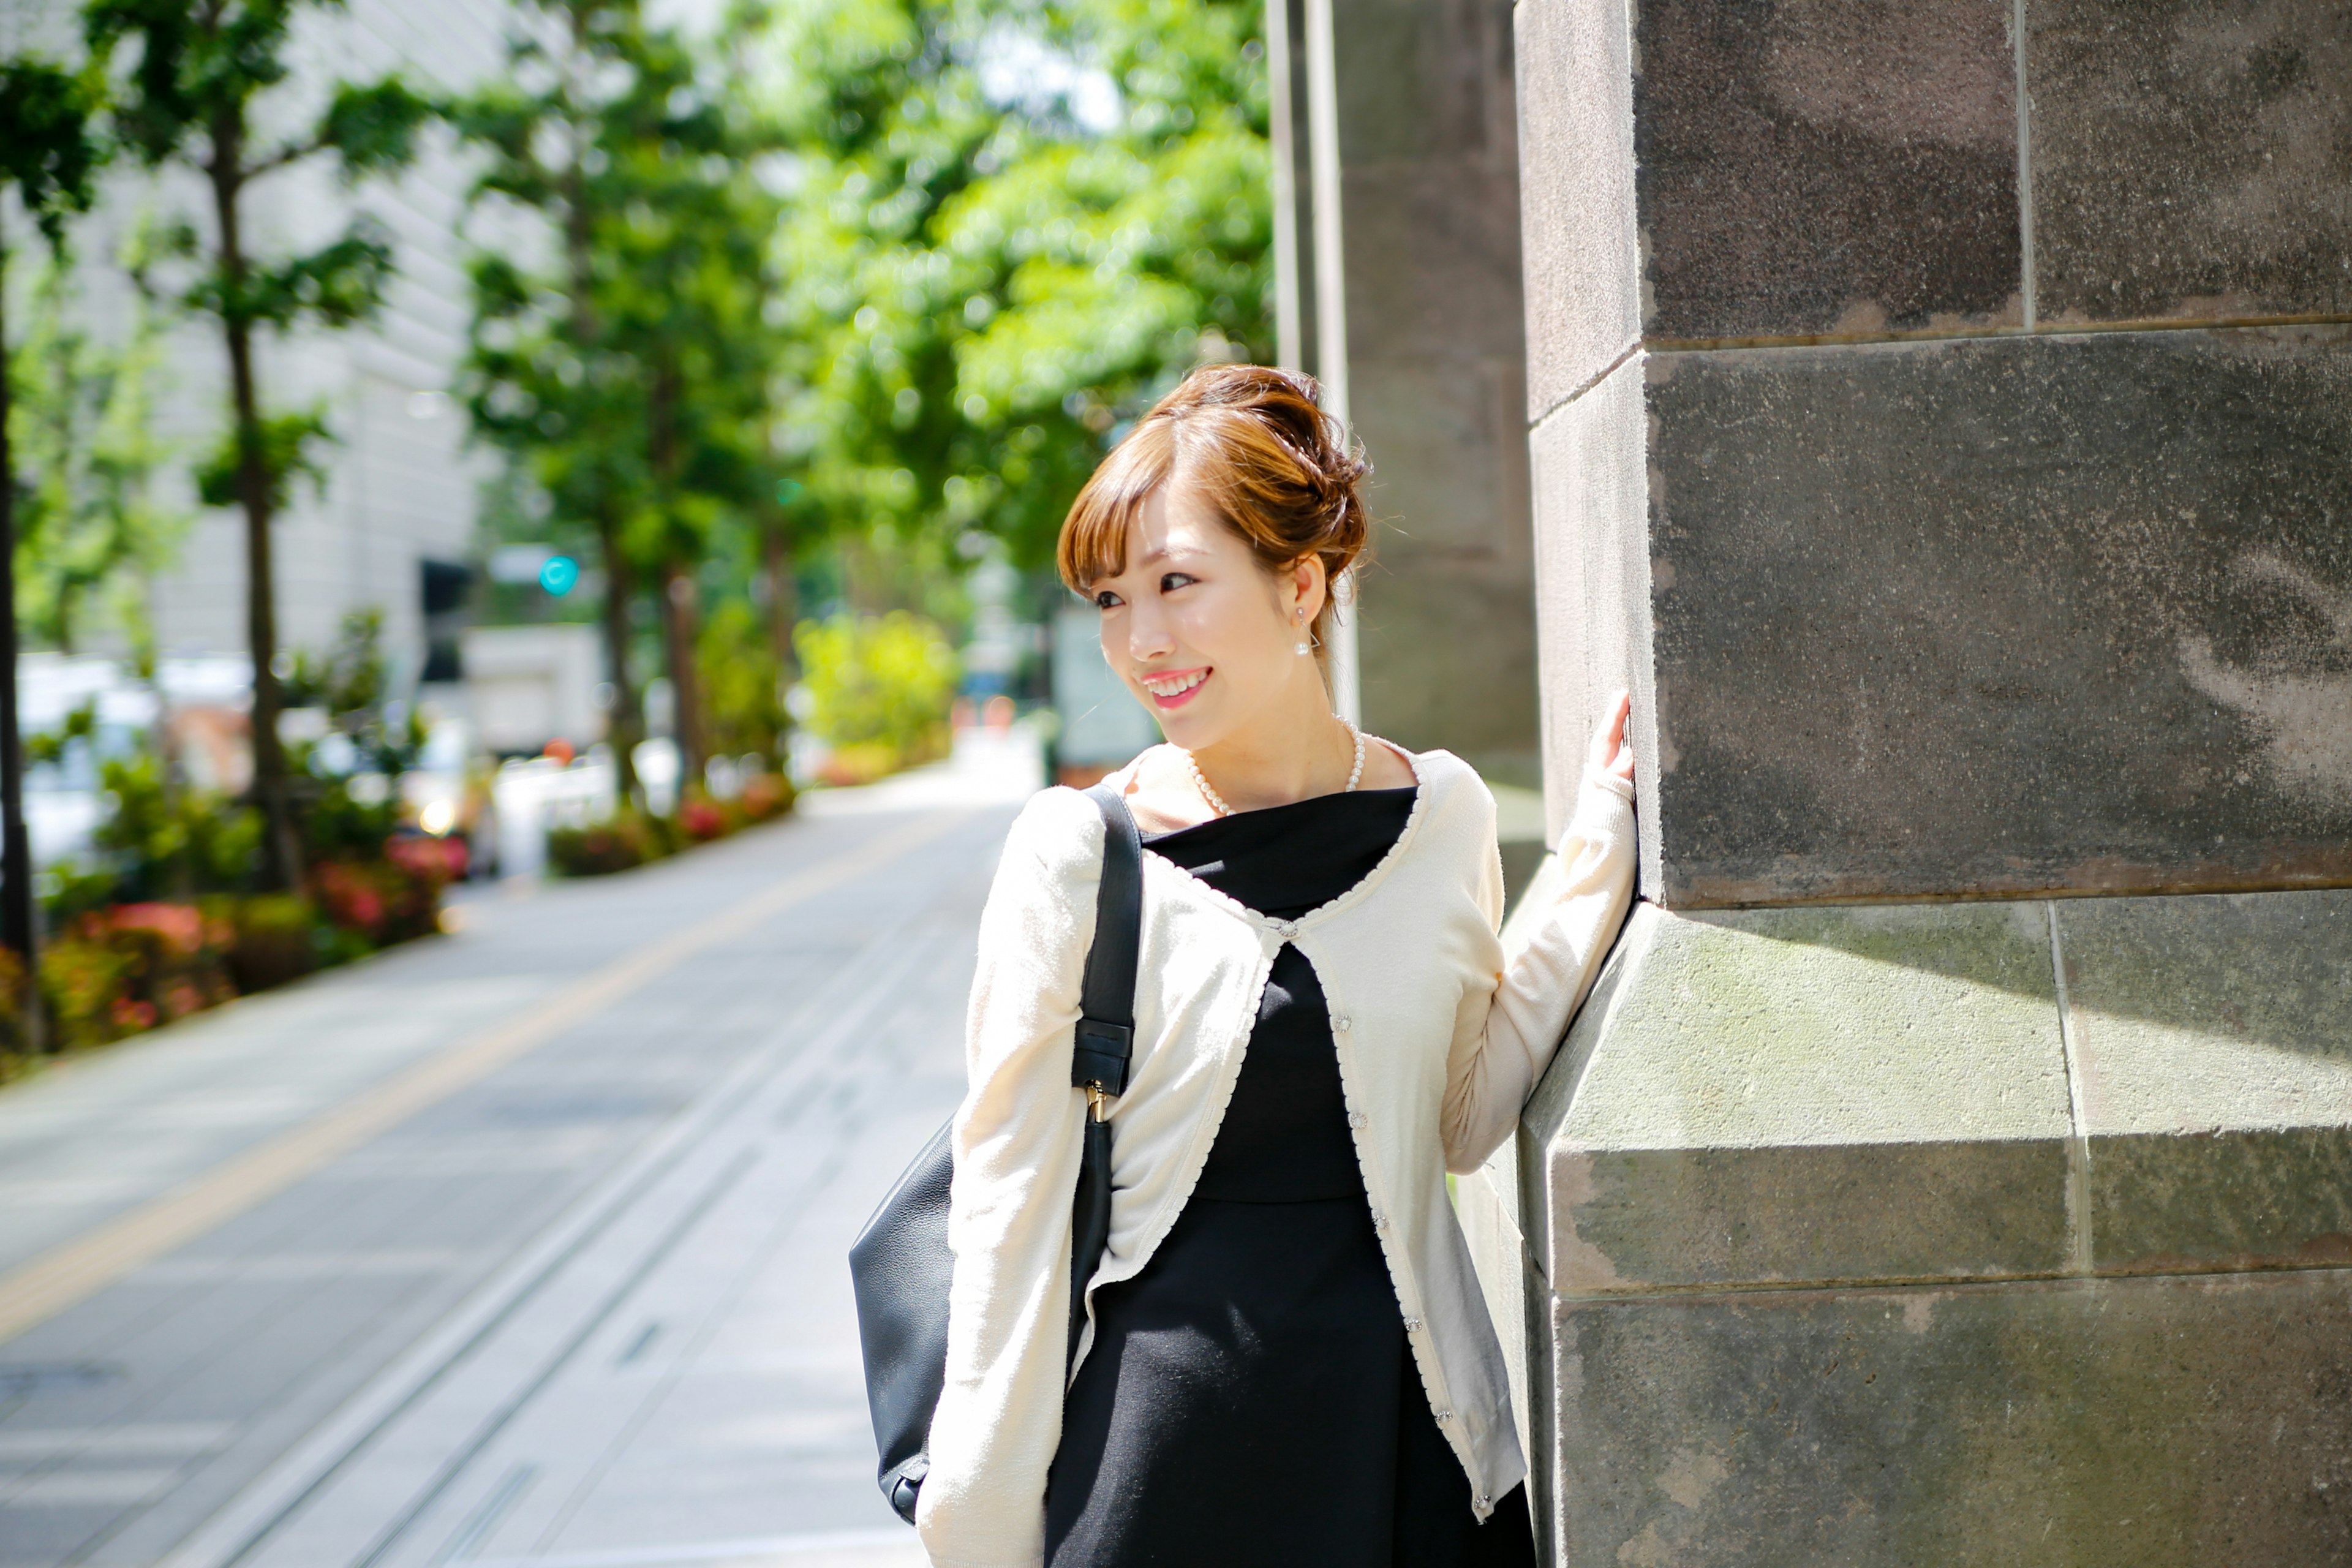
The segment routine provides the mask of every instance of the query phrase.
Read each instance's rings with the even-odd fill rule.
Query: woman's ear
[[[1318,555],[1311,553],[1300,558],[1289,571],[1289,602],[1286,608],[1305,621],[1311,623],[1323,608],[1328,589],[1323,562]]]

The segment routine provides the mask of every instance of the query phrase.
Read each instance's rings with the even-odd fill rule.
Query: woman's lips
[[[1143,683],[1155,704],[1161,710],[1171,710],[1186,704],[1200,693],[1212,671],[1208,667],[1194,669],[1166,672],[1144,678]]]

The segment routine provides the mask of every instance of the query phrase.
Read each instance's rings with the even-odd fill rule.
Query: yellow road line
[[[965,819],[962,813],[940,811],[916,820],[856,850],[803,871],[629,954],[551,1000],[539,1001],[414,1068],[79,1238],[54,1248],[0,1279],[0,1342],[5,1342],[297,1183],[348,1152],[620,1001],[684,962],[795,904],[873,871]]]

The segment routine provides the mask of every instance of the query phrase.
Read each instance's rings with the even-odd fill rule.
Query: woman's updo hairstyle
[[[1097,469],[1076,498],[1060,532],[1056,561],[1063,581],[1075,591],[1123,571],[1129,528],[1151,496],[1173,483],[1191,489],[1246,542],[1268,574],[1280,574],[1311,554],[1322,560],[1332,588],[1312,626],[1321,642],[1342,574],[1364,554],[1370,528],[1358,486],[1370,470],[1318,402],[1319,388],[1311,377],[1261,366],[1220,363],[1197,368],[1149,411]]]

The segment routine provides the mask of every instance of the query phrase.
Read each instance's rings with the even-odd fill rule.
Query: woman
[[[1360,464],[1316,405],[1312,382],[1254,366],[1196,370],[1110,454],[1076,500],[1059,542],[1062,576],[1099,608],[1104,656],[1168,737],[1115,777],[1147,845],[1134,1053],[1127,1092],[1112,1104],[1113,1230],[1088,1291],[1087,1326],[1066,1383],[1070,1216],[1087,1101],[1068,1073],[1105,830],[1093,804],[1068,789],[1035,796],[1012,830],[983,919],[968,1035],[969,1092],[955,1124],[949,1365],[917,1521],[939,1568],[1533,1564],[1531,1533],[1503,1360],[1447,1198],[1446,1171],[1471,1171],[1508,1134],[1625,912],[1632,874],[1631,764],[1622,699],[1600,737],[1560,855],[1566,873],[1557,902],[1506,973],[1496,931],[1503,900],[1491,795],[1464,763],[1363,737],[1332,712],[1316,651],[1332,613],[1330,586],[1365,545]]]

